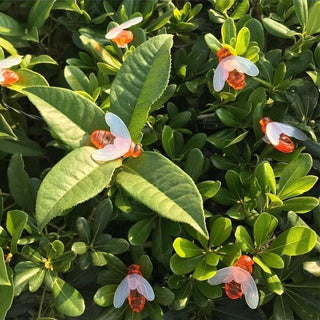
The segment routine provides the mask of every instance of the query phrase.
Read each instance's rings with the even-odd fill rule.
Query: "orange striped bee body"
[[[245,87],[246,83],[245,78],[245,74],[237,71],[238,70],[234,70],[230,72],[229,71],[229,75],[227,80],[226,80],[229,85],[233,88],[237,90],[243,89]]]
[[[115,137],[110,131],[104,130],[96,130],[90,135],[90,139],[92,143],[96,148],[100,149],[109,144],[113,144]]]
[[[130,290],[130,293],[128,297],[128,302],[131,309],[135,312],[139,312],[143,310],[146,300],[144,296],[137,291],[137,289],[133,289],[135,290]],[[128,267],[128,275],[135,274],[142,276],[139,265],[133,264]]]
[[[225,284],[225,292],[228,297],[232,299],[236,299],[240,298],[243,294],[242,290],[241,289],[241,284],[240,284],[233,280],[233,281],[230,282]],[[253,266],[254,262],[251,257],[246,255],[242,255],[236,262],[234,265],[239,267],[247,271],[251,274],[252,274],[253,270]]]

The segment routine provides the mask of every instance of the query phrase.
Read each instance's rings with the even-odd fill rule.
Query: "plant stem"
[[[41,317],[42,309],[45,297],[46,288],[44,286],[43,291],[40,303],[39,310],[38,314],[37,319],[40,319]]]

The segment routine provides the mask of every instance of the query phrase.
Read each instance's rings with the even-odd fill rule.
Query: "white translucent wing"
[[[9,68],[13,66],[21,63],[21,58],[19,57],[9,57],[3,60],[0,60],[0,68]]]
[[[3,75],[2,76],[2,71],[0,74],[0,83],[2,83],[5,79]]]
[[[262,138],[262,139],[265,143],[270,144],[271,143],[267,136],[265,134]]]
[[[119,308],[121,307],[128,296],[130,292],[129,286],[128,283],[128,275],[127,277],[123,279],[117,288],[115,293],[114,296],[113,303],[114,307]]]
[[[278,122],[268,122],[266,126],[266,135],[272,145],[278,145],[279,143],[279,138],[281,134],[283,131]]]
[[[117,137],[121,137],[122,139],[129,140],[130,140],[131,143],[131,137],[129,132],[124,122],[116,115],[113,113],[109,112],[105,114],[105,120],[109,127],[112,134]]]
[[[259,70],[255,64],[249,60],[243,57],[239,56],[234,56],[234,60],[238,65],[237,70],[250,76],[256,76],[259,74]]]
[[[121,157],[126,153],[128,152],[130,147],[131,141],[125,140],[121,138],[117,137],[116,137],[114,141],[114,144],[109,144],[104,147],[101,149],[95,150],[91,155],[92,159],[96,161],[108,161],[117,159]]]
[[[234,272],[233,268],[235,267],[227,267],[219,270],[218,270],[214,276],[208,280],[209,284],[214,285],[219,285],[217,284],[232,282],[230,281],[235,280],[234,277]]]
[[[241,289],[245,296],[245,299],[248,305],[251,309],[256,309],[258,305],[259,301],[259,293],[256,285],[251,275],[250,276],[246,282],[242,284],[241,285]]]
[[[132,274],[128,276],[130,277],[129,281],[129,286],[131,290],[137,289],[137,290],[140,294],[144,295],[147,300],[149,301],[153,301],[155,297],[154,292],[151,286],[147,280],[138,274]]]
[[[224,70],[221,63],[219,63],[214,73],[213,82],[214,90],[217,92],[221,91],[223,89],[226,79],[227,81],[228,75],[228,71]]]
[[[111,29],[105,36],[108,39],[112,39],[117,37],[121,32],[123,30],[139,23],[144,19],[141,17],[136,17],[134,18],[129,20],[123,23],[116,27]]]
[[[280,128],[282,131],[282,132],[291,137],[293,137],[299,140],[306,140],[308,139],[306,135],[300,130],[292,126],[282,123],[277,123]]]

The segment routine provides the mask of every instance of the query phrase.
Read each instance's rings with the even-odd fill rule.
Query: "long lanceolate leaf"
[[[66,144],[73,148],[81,146],[89,139],[89,135],[96,129],[106,129],[107,127],[104,118],[104,112],[96,105],[91,101],[77,93],[63,88],[47,87],[32,87],[24,89],[24,92],[39,111],[44,119],[57,136]]]
[[[83,147],[73,151],[66,156],[52,168],[43,181],[38,192],[36,207],[36,217],[40,230],[52,219],[57,216],[63,211],[72,207],[93,197],[103,190],[104,187],[108,184],[112,177],[114,170],[121,165],[121,160],[109,161],[100,165],[91,159],[91,154],[95,149],[91,147]]]
[[[196,230],[207,238],[208,235],[205,223],[201,197],[194,183],[190,177],[177,166],[161,155],[153,152],[144,152],[139,158],[135,159],[131,158],[125,164],[122,171],[117,174],[117,182],[132,196],[159,214],[159,215],[168,219],[189,224]]]
[[[147,41],[137,48],[133,52],[126,60],[117,75],[112,85],[110,95],[111,107],[111,111],[119,116],[125,123],[129,129],[133,141],[139,143],[142,137],[141,132],[146,122],[149,110],[153,102],[157,100],[162,94],[168,83],[171,63],[170,60],[170,49],[173,43],[171,35],[159,35]]]

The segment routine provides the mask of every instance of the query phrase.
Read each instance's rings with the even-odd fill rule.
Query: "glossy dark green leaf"
[[[76,227],[77,231],[80,236],[86,243],[87,244],[89,244],[91,240],[91,230],[88,221],[83,217],[78,217],[76,221]]]
[[[218,246],[224,243],[224,241],[228,239],[231,233],[232,229],[232,224],[230,218],[220,217],[214,221],[211,227],[209,244],[211,247],[214,246]]]
[[[296,198],[292,198],[284,201],[282,207],[279,207],[283,210],[290,211],[294,211],[298,213],[306,213],[317,207],[319,205],[319,201],[317,198],[313,197],[298,197]]]
[[[215,181],[207,180],[209,181],[204,181],[197,184],[197,187],[204,201],[205,200],[212,198],[219,190],[221,185],[221,182],[219,181]]]
[[[238,244],[243,252],[249,252],[253,250],[254,246],[252,239],[247,230],[244,226],[241,225],[237,227],[235,232],[236,244]]]
[[[320,4],[319,2],[315,2],[313,6],[311,8],[309,12],[309,15],[308,20],[306,26],[306,33],[310,35],[320,32],[320,23],[318,18],[320,13]]]
[[[261,248],[271,237],[278,223],[278,219],[273,216],[267,213],[263,213],[259,215],[254,224],[254,235],[255,245],[257,248]]]
[[[107,198],[101,201],[100,201],[94,212],[94,219],[92,229],[93,237],[95,238],[103,232],[112,218],[113,210],[113,206],[111,200]]]
[[[282,296],[278,296],[275,300],[273,307],[273,311],[275,319],[276,320],[294,320],[294,315],[288,303],[286,298]]]
[[[128,234],[128,239],[131,245],[143,245],[147,239],[150,235],[152,230],[154,221],[154,217],[148,217],[150,218],[143,219],[139,221],[130,228]]]
[[[172,303],[174,299],[174,295],[172,291],[165,287],[154,286],[153,289],[155,294],[156,300],[158,303],[164,306],[168,306]]]
[[[170,262],[170,267],[173,272],[177,275],[182,275],[188,273],[192,271],[196,268],[197,264],[203,259],[203,255],[202,254],[195,256],[191,258],[183,258],[179,257],[176,253],[171,257]]]
[[[98,289],[93,298],[94,302],[100,306],[103,307],[111,306],[113,304],[113,300],[114,294],[118,286],[119,285],[105,285]]]
[[[263,20],[263,24],[266,30],[271,34],[278,37],[283,38],[292,38],[296,33],[295,31],[291,30],[283,24],[280,23],[270,18],[264,18]]]

